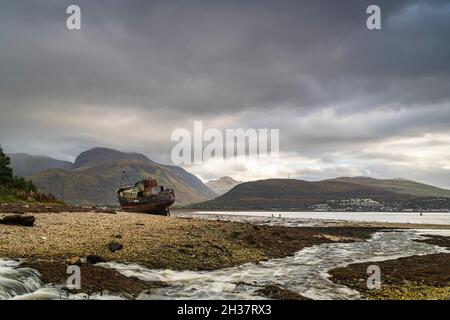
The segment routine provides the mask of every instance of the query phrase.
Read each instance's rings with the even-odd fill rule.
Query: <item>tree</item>
[[[0,145],[0,185],[5,185],[10,184],[13,180],[13,174],[12,169],[10,166],[10,161],[9,157],[4,154],[3,150]]]
[[[19,177],[15,176],[12,181],[8,184],[11,188],[18,190],[29,192],[37,192],[37,188],[36,188],[31,180],[26,180],[22,177]]]

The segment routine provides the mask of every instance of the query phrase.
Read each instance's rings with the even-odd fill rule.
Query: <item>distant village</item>
[[[392,211],[399,212],[397,211],[410,212],[416,211],[439,212],[450,212],[450,200],[447,198],[427,198],[406,200],[402,201],[382,202],[367,198],[353,198],[349,199],[341,199],[329,200],[323,203],[314,204],[309,207],[310,210],[321,212],[332,211],[349,211],[362,212],[366,211],[375,212],[388,212]]]

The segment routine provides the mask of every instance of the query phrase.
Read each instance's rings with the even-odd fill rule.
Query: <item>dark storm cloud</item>
[[[236,126],[281,128],[281,150],[317,156],[326,151],[353,149],[388,138],[447,131],[449,118],[450,80],[450,1],[403,0],[389,1],[267,1],[263,0],[145,1],[0,1],[0,142],[17,151],[41,150],[50,154],[73,156],[85,148],[103,144],[120,147],[126,142],[114,136],[113,125],[102,124],[104,131],[89,126],[93,117],[104,114],[106,119],[125,118],[126,113],[151,125],[160,125],[160,136],[141,148],[153,158],[168,160],[170,131],[195,119],[231,125],[220,120],[231,116]],[[80,5],[82,12],[82,31],[68,31],[65,27],[65,7],[74,3]],[[382,31],[370,31],[365,27],[367,5],[377,3],[382,8]],[[121,130],[137,130],[132,120],[120,124]],[[128,148],[139,148],[139,140],[135,145],[127,143]],[[58,121],[64,114],[69,118]]]
[[[348,100],[356,95],[373,97],[372,107],[381,103],[419,103],[447,99],[449,94],[450,43],[446,39],[450,30],[450,19],[445,2],[401,1],[386,1],[382,3],[384,28],[381,32],[370,32],[365,27],[365,9],[370,1],[183,1],[175,2],[130,1],[92,1],[80,2],[83,15],[83,30],[77,33],[64,30],[64,10],[71,1],[39,1],[14,7],[10,4],[3,9],[1,22],[3,38],[1,94],[5,99],[20,100],[43,98],[81,103],[120,106],[127,104],[139,107],[161,107],[190,115],[223,112],[245,108],[270,108],[281,106],[311,108]]]

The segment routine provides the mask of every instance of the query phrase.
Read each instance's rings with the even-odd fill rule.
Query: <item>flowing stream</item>
[[[263,286],[272,284],[296,292],[313,299],[359,299],[358,292],[329,281],[327,272],[331,269],[353,263],[385,260],[414,255],[422,255],[448,251],[437,246],[412,241],[426,234],[450,236],[450,230],[407,230],[377,232],[369,240],[360,242],[323,244],[303,249],[292,256],[279,259],[274,259],[256,264],[250,263],[231,268],[221,269],[214,271],[179,271],[150,269],[134,264],[121,264],[113,262],[98,264],[105,267],[114,268],[126,276],[134,276],[143,280],[167,282],[168,287],[150,290],[150,293],[142,293],[138,299],[263,299],[255,292]],[[82,294],[68,295],[59,287],[46,286],[41,282],[38,271],[20,267],[20,262],[0,259],[0,299],[86,299],[121,299],[121,296],[105,295],[93,295],[89,296]]]
[[[20,262],[0,259],[0,298],[3,299],[13,298],[15,296],[19,295],[33,292],[41,288],[43,284],[42,283],[39,277],[39,273],[37,271],[27,268],[19,268]]]
[[[406,256],[446,252],[444,248],[412,241],[420,237],[420,231],[401,231],[377,232],[370,240],[351,243],[335,243],[318,245],[301,250],[291,257],[271,260],[257,264],[245,264],[237,267],[210,271],[195,272],[191,271],[150,270],[137,265],[128,265],[113,263],[107,263],[102,265],[114,268],[125,275],[137,277],[144,280],[156,280],[170,283],[169,287],[151,291],[151,294],[142,294],[139,298],[148,299],[253,299],[261,298],[254,292],[262,286],[274,284],[313,299],[355,299],[360,298],[358,292],[329,281],[327,271],[334,268],[358,262],[377,261],[397,258]],[[450,235],[447,231],[434,233]]]

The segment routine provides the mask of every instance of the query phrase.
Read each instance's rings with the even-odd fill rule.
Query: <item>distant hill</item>
[[[204,197],[208,199],[211,199],[217,196],[216,195],[215,192],[202,182],[199,178],[182,168],[177,166],[167,165],[160,165],[169,170],[173,173],[179,178],[186,184],[190,187],[195,190],[199,193]],[[194,202],[196,201],[191,201]]]
[[[206,183],[207,186],[214,191],[217,195],[221,195],[227,192],[237,185],[241,183],[243,183],[242,182],[234,180],[233,178],[226,176],[215,180],[211,180]]]
[[[69,170],[72,166],[72,162],[64,161],[45,156],[41,156],[31,155],[24,153],[10,153],[7,154],[11,161],[11,167],[13,170],[15,175],[22,177],[25,177],[34,173],[45,170],[57,168],[60,169]]]
[[[70,170],[58,169],[51,169],[35,173],[29,176],[41,191],[53,193],[58,198],[70,204],[117,204],[117,199],[115,191],[120,185],[122,173],[121,167],[123,163],[130,181],[125,180],[124,184],[130,184],[150,176],[156,178],[159,184],[175,189],[176,197],[176,204],[186,204],[208,200],[214,197],[214,192],[204,185],[202,181],[182,168],[174,166],[159,164],[152,161],[142,154],[126,153],[110,149],[100,148],[95,148],[82,153],[77,158]]]
[[[30,181],[18,176],[11,167],[10,157],[4,153],[2,148],[0,145],[0,204],[4,204],[21,202],[26,203],[37,203],[35,202],[44,203],[58,203],[57,199],[52,195],[39,192],[34,184]],[[29,156],[25,154],[13,154],[14,158],[22,160],[28,158]],[[35,157],[40,160],[44,157]]]
[[[419,197],[445,197],[450,198],[450,190],[443,189],[429,185],[409,180],[403,179],[378,179],[367,177],[342,177],[334,179],[327,181],[332,181],[347,182],[364,186],[368,186],[373,187],[380,188],[384,190],[407,195],[411,195]]]
[[[301,180],[289,179],[267,179],[239,184],[228,192],[212,200],[197,204],[192,205],[192,207],[203,209],[233,209],[242,210],[275,209],[292,209],[303,210],[308,208],[312,204],[321,203],[328,200],[356,198],[371,198],[375,200],[391,201],[404,200],[408,198],[408,195],[399,194],[381,189],[352,183],[336,181],[328,181],[310,182]]]
[[[153,162],[149,158],[142,154],[136,153],[127,153],[111,149],[105,148],[93,148],[78,155],[72,167],[73,170],[82,170],[102,164],[109,163],[113,161],[130,160],[149,162]]]

